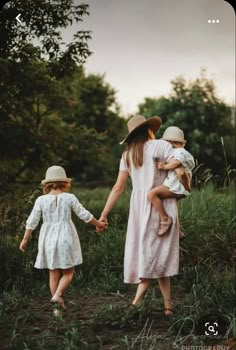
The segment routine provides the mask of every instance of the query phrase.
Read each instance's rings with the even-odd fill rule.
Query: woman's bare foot
[[[164,312],[165,316],[172,316],[173,314],[173,308],[172,303],[170,299],[165,299],[164,302]]]

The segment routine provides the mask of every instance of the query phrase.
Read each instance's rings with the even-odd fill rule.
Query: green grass
[[[176,312],[173,322],[180,320],[184,317],[191,317],[197,326],[205,316],[210,315],[220,316],[221,320],[228,326],[234,318],[234,312],[233,307],[235,298],[234,281],[234,253],[233,248],[236,217],[235,212],[235,192],[233,186],[223,189],[216,190],[210,185],[203,187],[200,191],[193,190],[190,196],[178,203],[180,223],[186,237],[180,247],[180,274],[172,278],[173,292],[172,291]],[[78,268],[70,290],[79,290],[81,295],[92,297],[107,296],[118,291],[124,296],[124,302],[121,306],[105,303],[104,307],[91,314],[91,318],[83,323],[70,324],[55,338],[60,340],[57,344],[57,349],[96,349],[103,340],[98,337],[89,342],[89,337],[83,337],[85,327],[102,327],[128,329],[127,333],[120,338],[118,349],[128,349],[130,345],[129,332],[146,320],[149,314],[159,307],[162,301],[159,290],[154,286],[149,290],[144,304],[138,315],[129,311],[128,307],[130,296],[134,294],[135,287],[123,283],[123,259],[130,193],[129,185],[109,216],[109,229],[102,234],[98,234],[93,227],[74,218],[81,242],[84,264]],[[1,327],[11,311],[23,304],[27,306],[27,298],[35,298],[49,295],[47,271],[39,271],[33,268],[37,252],[38,228],[33,234],[25,254],[19,251],[20,240],[24,233],[24,223],[39,192],[29,192],[17,199],[5,199],[0,212],[0,263],[1,269],[0,276],[1,294],[0,305]],[[111,188],[100,188],[91,190],[75,187],[71,190],[77,195],[82,204],[98,218]],[[30,345],[24,342],[18,326],[18,322],[29,322],[30,315],[23,312],[13,328],[11,338],[11,348],[31,349]],[[37,337],[36,349],[44,349],[48,338],[53,337],[53,332],[50,327]],[[174,326],[171,331],[177,332]],[[232,328],[231,334],[235,333]]]

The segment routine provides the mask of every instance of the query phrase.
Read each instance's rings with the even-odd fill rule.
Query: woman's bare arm
[[[129,175],[128,172],[123,171],[119,171],[118,176],[116,182],[111,191],[109,195],[103,210],[101,214],[100,221],[106,221],[109,213],[123,192],[125,187],[125,185]]]

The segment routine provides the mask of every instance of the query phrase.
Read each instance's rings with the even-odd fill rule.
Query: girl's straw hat
[[[177,127],[173,126],[169,126],[165,131],[162,137],[162,139],[169,141],[174,141],[184,143],[188,142],[184,139],[184,134],[182,130]]]
[[[142,115],[138,115],[134,116],[129,120],[127,124],[129,134],[125,137],[126,138],[119,143],[122,144],[128,140],[131,134],[133,134],[134,131],[140,127],[146,125],[150,127],[153,131],[154,133],[159,129],[162,122],[161,118],[157,116],[147,119],[143,116]]]
[[[64,182],[71,182],[71,178],[67,178],[64,168],[63,168],[59,166],[53,165],[55,166],[52,166],[47,169],[45,179],[41,182],[43,185],[49,182],[59,181]]]

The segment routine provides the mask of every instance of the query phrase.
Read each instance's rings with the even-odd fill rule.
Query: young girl
[[[86,223],[89,223],[99,228],[100,232],[107,228],[107,223],[102,223],[95,219],[89,211],[85,209],[74,195],[66,192],[70,187],[71,179],[67,177],[64,169],[59,166],[51,166],[46,173],[46,178],[42,181],[44,194],[37,198],[32,211],[26,222],[26,229],[23,240],[20,245],[20,250],[24,252],[32,232],[38,224],[42,215],[43,221],[40,231],[38,242],[38,253],[34,267],[40,269],[49,269],[49,284],[52,297],[51,302],[57,303],[65,309],[65,305],[62,296],[65,291],[68,287],[72,279],[74,272],[74,266],[78,265],[82,263],[82,256],[79,238],[75,227],[71,218],[71,210],[82,220]]]
[[[154,188],[148,193],[148,197],[159,214],[160,218],[160,223],[158,235],[162,236],[168,232],[172,224],[172,219],[168,216],[162,203],[162,199],[173,198],[182,198],[189,195],[190,187],[190,182],[192,175],[192,170],[195,165],[193,157],[188,151],[184,149],[186,142],[183,131],[175,126],[171,126],[166,129],[163,135],[162,139],[169,141],[174,149],[173,152],[174,156],[172,160],[167,163],[157,161],[157,166],[159,170],[169,170],[163,185]],[[184,235],[180,230],[180,238],[184,238]]]

